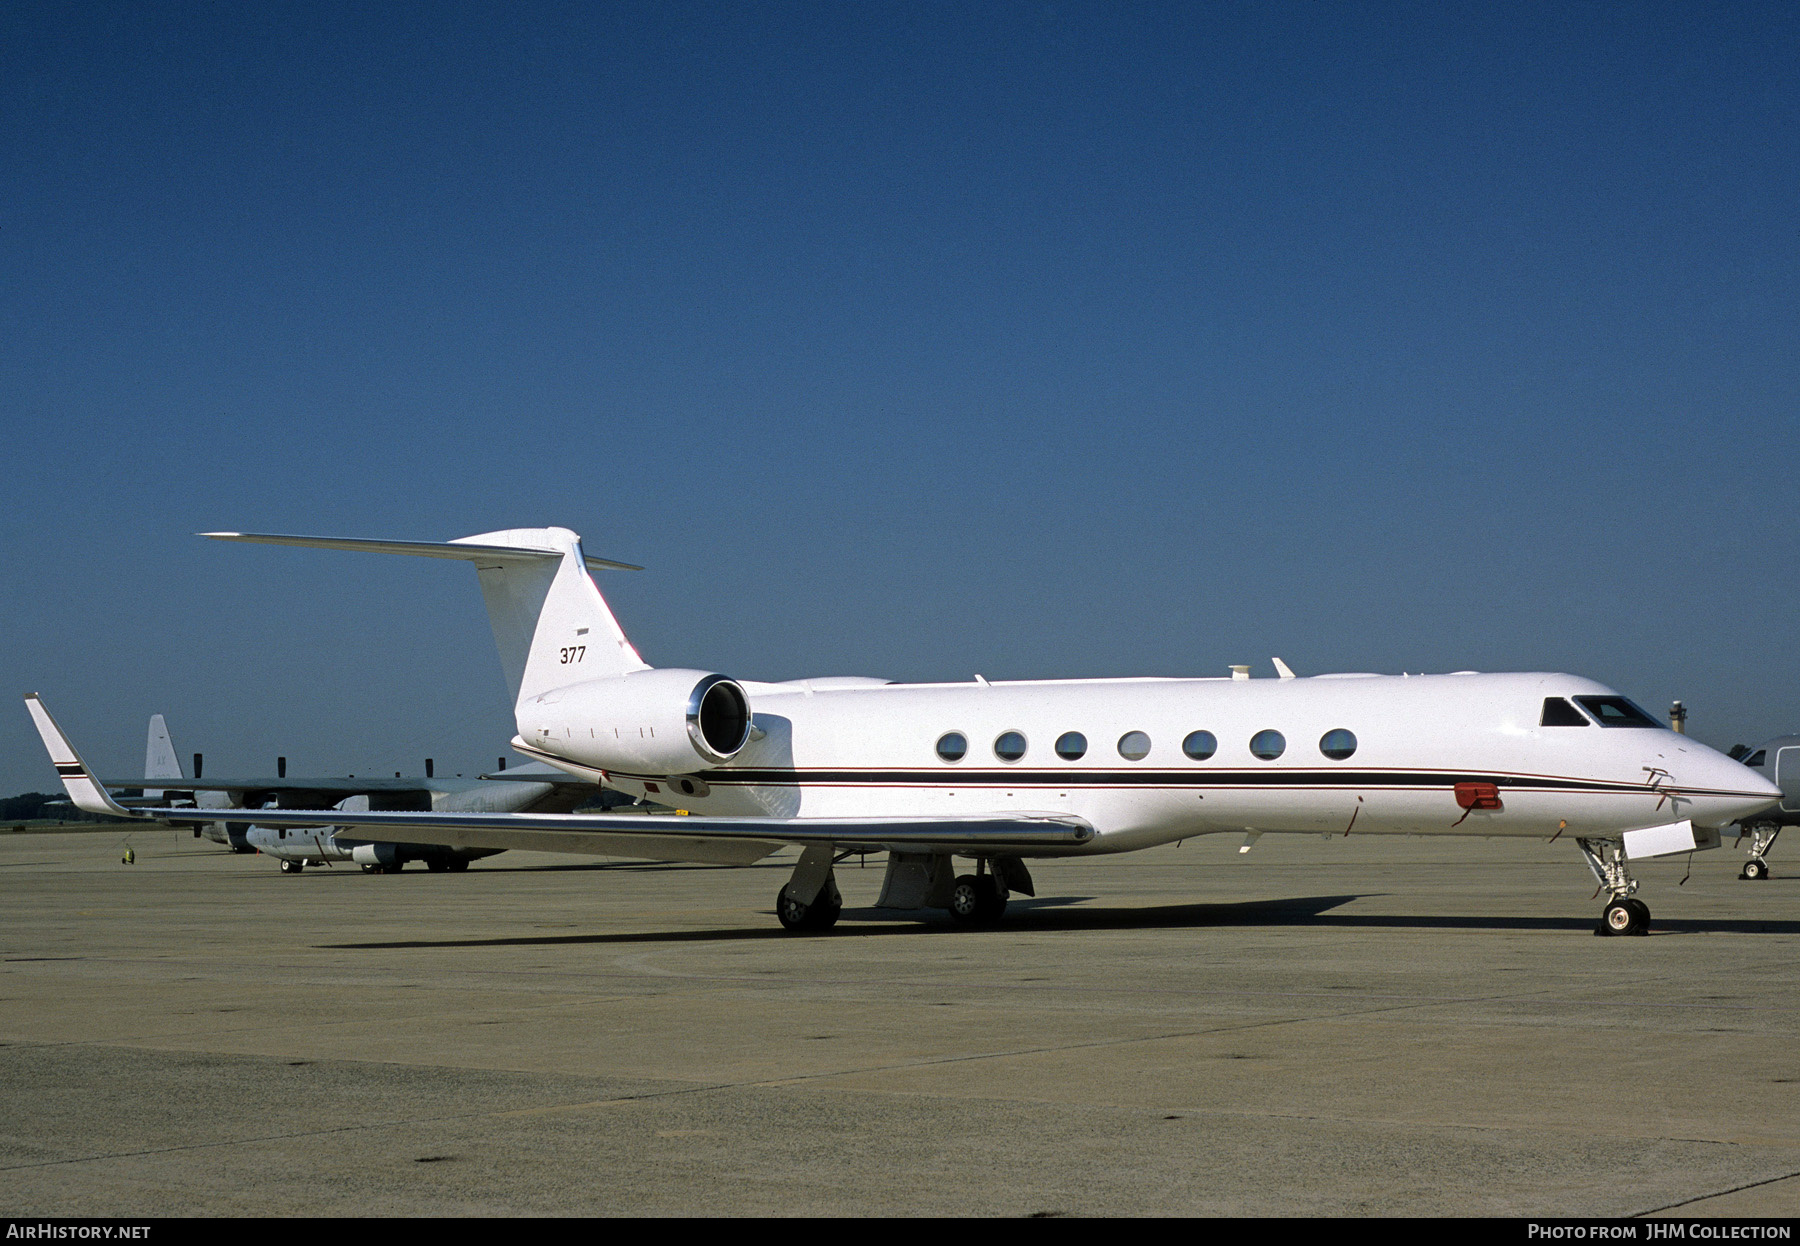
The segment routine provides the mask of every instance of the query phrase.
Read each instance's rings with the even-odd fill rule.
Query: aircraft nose
[[[1702,799],[1709,820],[1722,824],[1745,818],[1766,810],[1781,799],[1782,791],[1764,775],[1726,756],[1716,754],[1708,759],[1698,785],[1706,794]]]

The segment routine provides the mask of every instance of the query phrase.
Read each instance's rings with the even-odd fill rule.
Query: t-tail
[[[684,774],[731,760],[751,738],[753,718],[744,687],[720,674],[682,668],[651,669],[631,645],[590,576],[589,568],[642,568],[584,555],[577,534],[563,527],[494,531],[442,543],[428,543],[236,533],[204,533],[213,539],[454,559],[475,563],[514,706],[517,750],[598,783],[609,773],[657,777]]]
[[[436,543],[238,533],[203,533],[213,539],[340,550],[375,552],[462,560],[475,564],[515,711],[533,697],[575,681],[622,676],[650,669],[626,637],[590,575],[589,568],[641,570],[638,566],[584,555],[578,534],[563,527],[507,529]]]

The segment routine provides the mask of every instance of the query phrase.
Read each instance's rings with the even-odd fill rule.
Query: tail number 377
[[[560,662],[564,665],[581,662],[584,658],[586,645],[560,648]]]

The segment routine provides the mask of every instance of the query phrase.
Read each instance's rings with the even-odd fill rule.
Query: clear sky
[[[751,678],[1210,675],[1279,655],[1299,672],[1555,669],[1604,679],[1659,713],[1681,696],[1699,738],[1723,746],[1800,728],[1800,530],[1792,497],[1800,410],[1800,9],[1791,4],[1455,4],[8,4],[0,9],[0,405],[8,487],[0,521],[0,688],[41,692],[98,767],[136,774],[148,715],[166,713],[180,752],[206,751],[208,773],[371,773],[492,766],[513,728],[474,575],[460,564],[201,542],[193,532],[226,529],[439,540],[505,526],[570,526],[593,553],[648,566],[600,580],[646,660]],[[18,703],[0,717],[0,795],[56,783]]]

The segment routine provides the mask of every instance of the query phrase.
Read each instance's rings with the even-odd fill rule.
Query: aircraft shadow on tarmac
[[[1003,934],[1016,935],[1085,930],[1164,930],[1238,927],[1335,929],[1500,930],[1587,933],[1595,928],[1596,917],[1557,916],[1345,914],[1332,911],[1365,897],[1351,894],[1238,902],[1132,907],[1086,905],[1092,896],[1014,900],[1005,919],[995,926],[973,929],[956,925],[944,914],[904,916],[876,908],[845,909],[839,924],[829,932],[804,937],[847,938]],[[528,936],[485,939],[414,940],[321,944],[320,948],[366,950],[584,944],[643,944],[796,938],[772,923],[750,927],[655,932]],[[1800,934],[1800,919],[1653,919],[1650,934]]]

